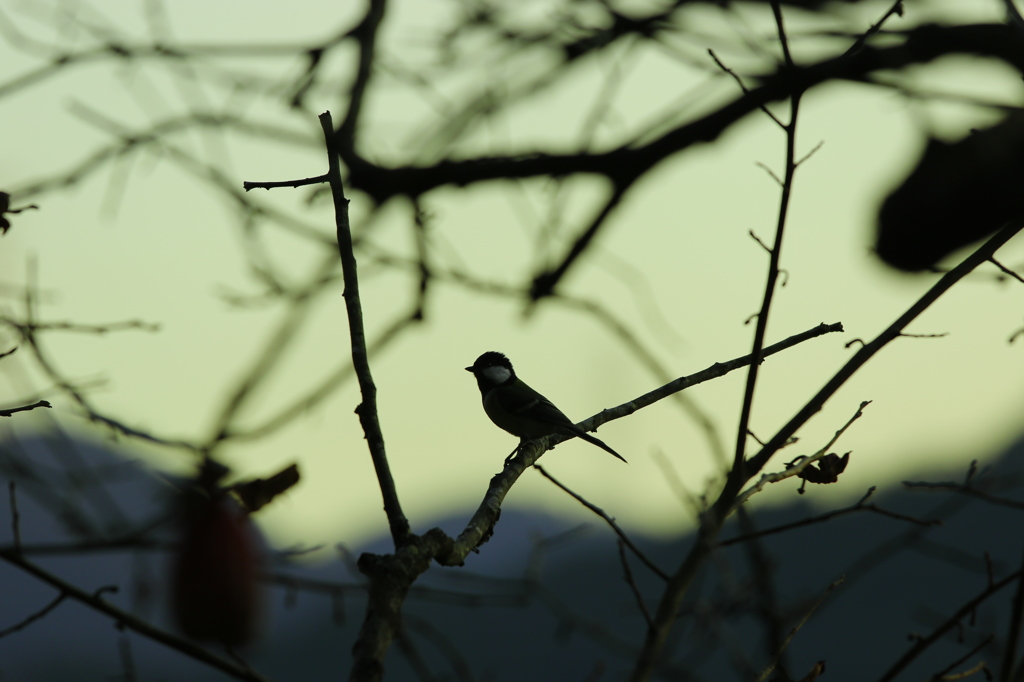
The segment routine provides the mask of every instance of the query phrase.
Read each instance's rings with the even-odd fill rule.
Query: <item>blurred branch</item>
[[[625,551],[625,541],[620,538],[617,544],[618,548],[618,553],[623,570],[625,579],[633,594],[639,609],[649,628],[653,626],[653,622],[649,611],[645,603],[644,599],[634,578]]]
[[[827,587],[821,595],[800,620],[790,631],[773,656],[771,661],[760,674],[757,678],[756,682],[763,682],[768,679],[778,666],[781,655],[789,645],[797,634],[831,592],[844,582],[845,577],[841,576]]]
[[[894,679],[916,658],[944,635],[955,627],[965,618],[974,612],[979,604],[1011,583],[1020,579],[1023,571],[1018,570],[999,581],[990,585],[975,597],[966,603],[949,618],[932,631],[929,635],[922,637],[896,662],[879,678],[878,682],[888,682]]]
[[[11,515],[11,522],[13,542],[13,551],[20,553],[22,550],[20,523],[20,514],[17,501],[16,482],[13,480],[8,480],[8,486],[9,504]]]
[[[35,305],[33,288],[29,287],[25,295],[26,317],[24,321],[20,322],[5,316],[0,317],[0,324],[4,324],[16,330],[27,345],[39,366],[56,387],[71,397],[85,413],[86,418],[90,421],[103,424],[124,435],[161,445],[194,451],[198,448],[193,444],[185,441],[162,438],[125,425],[119,421],[101,414],[94,408],[83,392],[60,373],[42,348],[36,336],[36,330],[59,329],[104,333],[115,329],[136,328],[145,328],[144,323],[135,321],[100,326],[80,325],[73,323],[35,323]],[[49,407],[48,401],[40,401],[38,406]]]
[[[104,335],[111,332],[136,329],[151,332],[156,332],[160,330],[160,325],[139,320],[124,321],[93,325],[68,322],[54,322],[46,323],[36,322],[31,325],[32,331],[66,331]],[[2,320],[17,329],[20,325],[15,322],[6,319]]]
[[[984,639],[969,651],[961,657],[942,670],[933,675],[928,682],[943,682],[964,679],[982,671],[986,671],[986,679],[991,680],[992,678],[987,671],[988,670],[986,662],[982,661],[968,669],[957,673],[950,673],[956,666],[960,665],[986,647],[994,641],[994,635],[990,635]]]
[[[1021,576],[1018,580],[1017,590],[1011,602],[1012,606],[1002,665],[999,678],[1000,682],[1012,682],[1017,661],[1017,653],[1022,623],[1024,616],[1024,564],[1018,572]]]
[[[56,608],[67,598],[67,594],[61,592],[47,605],[35,613],[31,614],[20,622],[0,631],[0,638],[4,637],[27,627],[34,622],[43,618]]]
[[[111,604],[102,598],[101,591],[90,593],[84,591],[45,570],[17,553],[6,550],[0,550],[0,558],[54,587],[60,592],[60,597],[73,599],[96,611],[112,617],[120,627],[126,627],[146,637],[217,669],[237,679],[252,682],[269,682],[269,680],[253,670],[247,665],[243,665],[213,653],[192,641],[179,637],[157,627]]]

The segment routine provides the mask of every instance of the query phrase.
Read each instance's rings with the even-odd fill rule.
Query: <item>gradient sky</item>
[[[205,437],[226,394],[254,359],[283,309],[231,307],[223,294],[260,292],[240,252],[241,228],[237,209],[206,181],[181,169],[168,149],[144,152],[109,165],[68,189],[31,197],[42,209],[18,215],[0,243],[0,307],[21,315],[19,295],[34,261],[41,294],[40,319],[95,323],[137,319],[160,324],[160,332],[125,331],[103,336],[51,333],[42,338],[57,366],[73,381],[104,381],[89,394],[104,413],[172,439]],[[936,280],[934,275],[904,276],[889,271],[869,252],[875,215],[886,192],[913,166],[929,132],[952,139],[998,118],[988,110],[961,102],[911,103],[888,88],[836,83],[809,93],[801,110],[798,142],[803,154],[823,144],[798,172],[782,261],[789,279],[776,298],[767,338],[771,343],[824,322],[843,322],[847,332],[813,340],[764,363],[750,427],[763,440],[771,436],[853,353],[844,343],[878,334]],[[674,377],[750,352],[753,326],[744,324],[760,303],[768,258],[748,233],[772,240],[780,189],[759,163],[781,173],[785,137],[764,115],[751,115],[714,142],[665,162],[630,193],[587,258],[564,283],[563,292],[602,303],[629,325]],[[486,349],[507,352],[522,377],[577,420],[646,392],[660,383],[614,335],[584,313],[553,301],[524,317],[522,300],[486,296],[438,281],[423,323],[373,361],[384,433],[398,490],[415,530],[426,530],[436,518],[473,508],[516,440],[488,423],[466,365]],[[909,331],[948,337],[899,339],[856,375],[809,424],[783,456],[814,453],[865,401],[875,401],[835,449],[854,453],[839,485],[814,487],[805,497],[823,507],[842,506],[872,486],[963,470],[972,457],[991,457],[1020,434],[1024,345],[1006,342],[1023,325],[1021,285],[997,281],[990,266],[956,287],[914,323]],[[8,93],[4,87],[42,61],[0,39],[0,188],[15,192],[77,163],[113,139],[100,125],[140,129],[184,111],[229,112],[286,127],[308,144],[261,143],[236,134],[188,134],[176,140],[181,148],[220,166],[230,181],[306,178],[324,171],[316,118],[300,116],[268,97],[195,83],[186,68],[96,60]],[[459,152],[578,148],[583,125],[610,79],[621,79],[608,114],[595,128],[595,147],[603,149],[673,112],[677,123],[736,96],[736,85],[709,65],[705,49],[770,29],[766,9],[741,6],[728,13],[699,6],[683,16],[687,26],[708,40],[667,50],[625,51],[578,66],[565,86],[530,97],[469,135]],[[265,440],[232,445],[222,453],[239,475],[266,475],[297,459],[303,482],[259,517],[280,546],[364,542],[387,528],[355,409],[359,397],[351,383],[295,423]],[[630,528],[668,534],[692,524],[692,512],[663,473],[665,460],[690,494],[701,495],[718,470],[707,439],[670,400],[602,428],[598,435],[631,460],[628,466],[583,442],[566,442],[541,460],[551,472]],[[425,199],[438,262],[512,286],[529,280],[538,255],[559,256],[606,189],[590,178],[557,183],[541,180],[443,189]],[[84,4],[0,2],[4,26],[72,50],[93,44],[86,26],[103,26],[139,43],[154,31],[182,44],[294,45],[331,35],[359,17],[360,3],[202,3],[189,0],[163,6],[166,19],[151,23],[136,2]],[[427,159],[446,120],[439,105],[395,75],[428,63],[455,4],[399,1],[389,9],[383,45],[389,61],[368,104],[366,153],[377,160]],[[293,353],[245,413],[253,424],[312,385],[346,358],[347,336],[340,286],[316,307]],[[920,67],[905,83],[1018,105],[1024,100],[1020,77],[997,64],[962,58]],[[540,53],[489,62],[487,46],[468,46],[484,55],[470,72],[437,77],[433,97],[459,103],[486,89],[511,92],[551,66]],[[411,304],[415,277],[361,262],[367,327],[373,337]],[[728,452],[734,447],[743,371],[686,392],[712,420]],[[323,251],[284,231],[266,230],[265,245],[286,278],[298,282],[316,269]],[[253,197],[330,237],[333,219],[324,200],[309,205],[310,189],[283,189]],[[378,253],[413,254],[410,208],[398,202],[382,211],[367,234]],[[534,472],[526,472],[506,502],[591,519],[581,507]],[[24,352],[0,362],[0,405],[50,387]],[[207,57],[223,73],[281,77],[302,72],[300,61],[269,54]],[[22,430],[59,424],[98,437],[67,398],[48,393],[56,409],[5,421],[2,428]],[[182,472],[194,461],[179,451],[137,448],[156,465]],[[999,20],[1000,2],[941,3],[980,20]],[[355,53],[347,48],[326,69],[343,89]],[[924,21],[933,3],[907,2],[903,26]],[[343,100],[326,92],[312,94],[316,107],[342,115]],[[1024,256],[1019,238],[1000,252],[1002,263],[1021,268]],[[842,11],[864,17],[864,28],[888,3],[866,3]],[[795,43],[797,58],[811,59],[824,45],[811,40]],[[794,12],[787,16],[794,35],[817,24]],[[355,193],[351,210],[357,227],[366,213],[365,198]],[[753,503],[796,493],[790,480]],[[736,53],[729,64],[740,71],[762,62]],[[546,5],[533,2],[531,21],[544,20]]]

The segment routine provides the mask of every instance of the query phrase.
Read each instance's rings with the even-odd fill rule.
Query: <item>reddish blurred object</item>
[[[219,642],[230,647],[240,646],[252,640],[258,631],[262,612],[262,544],[246,512],[227,492],[217,487],[216,481],[223,473],[210,473],[210,467],[204,467],[194,490],[186,493],[187,500],[183,501],[181,542],[176,554],[173,578],[172,606],[176,621],[183,633],[194,639]]]

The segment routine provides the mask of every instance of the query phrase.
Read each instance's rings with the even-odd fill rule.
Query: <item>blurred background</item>
[[[255,517],[270,545],[314,563],[338,557],[337,546],[367,548],[388,529],[358,418],[330,197],[320,186],[243,191],[242,182],[305,179],[327,170],[317,113],[344,120],[360,54],[347,36],[367,11],[363,2],[1,1],[0,6],[0,190],[39,208],[14,215],[0,247],[0,350],[20,348],[0,361],[0,407],[47,398],[54,409],[20,413],[0,424],[5,443],[56,433],[117,452],[161,478],[193,474],[203,451],[231,466],[234,478],[266,477],[297,461],[302,481]],[[384,435],[399,495],[415,532],[470,515],[516,440],[486,419],[474,380],[462,369],[487,349],[508,353],[521,377],[578,421],[683,376],[749,352],[769,259],[758,242],[775,238],[786,135],[758,111],[729,127],[719,138],[667,158],[632,187],[551,297],[531,302],[533,277],[558,265],[609,197],[609,182],[590,174],[480,182],[376,202],[366,191],[349,192],[367,331]],[[709,49],[752,87],[780,61],[769,3],[674,3],[657,40],[631,35],[575,60],[567,49],[621,17],[647,15],[670,3],[409,1],[389,2],[355,140],[359,154],[380,166],[426,166],[448,159],[604,151],[648,141],[741,96],[738,84],[707,54]],[[875,73],[875,83],[833,82],[806,93],[799,115],[797,172],[767,344],[833,321],[846,328],[769,358],[762,367],[750,427],[761,441],[770,438],[857,349],[905,311],[940,275],[895,273],[872,254],[878,206],[915,164],[929,136],[953,141],[1001,119],[1001,108],[1024,104],[1021,75],[997,60],[955,55],[900,71]],[[1022,327],[1024,288],[986,265],[937,302],[908,331],[937,338],[899,338],[853,377],[800,434],[787,459],[820,449],[866,399],[873,403],[835,447],[852,459],[839,484],[810,488],[801,500],[816,511],[852,504],[872,485],[886,491],[903,479],[962,474],[971,460],[991,461],[1021,434],[1024,354],[1009,338]],[[693,528],[700,497],[714,493],[733,451],[746,371],[738,371],[602,427],[597,435],[629,459],[629,466],[578,440],[561,444],[541,461],[552,474],[610,514],[628,531],[666,542]],[[784,8],[795,60],[806,64],[841,52],[889,10],[891,2],[788,3]],[[510,512],[539,514],[570,526],[595,517],[535,472],[526,472],[504,503]],[[884,25],[893,31],[933,22],[1003,22],[1002,1],[910,1]],[[765,490],[755,504],[765,511],[795,500],[796,481]],[[1023,241],[1012,241],[999,255],[1009,268],[1024,264]],[[38,353],[18,338],[25,321],[37,325]],[[785,121],[790,111],[779,102],[769,108]]]

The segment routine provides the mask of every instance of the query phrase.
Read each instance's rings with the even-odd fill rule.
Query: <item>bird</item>
[[[624,462],[625,458],[602,441],[579,428],[549,400],[518,378],[508,357],[497,351],[488,351],[479,356],[473,365],[464,369],[474,375],[481,393],[484,410],[493,423],[502,429],[520,438],[520,443],[506,459],[506,463],[515,455],[526,441],[554,434],[575,436],[603,449]]]

